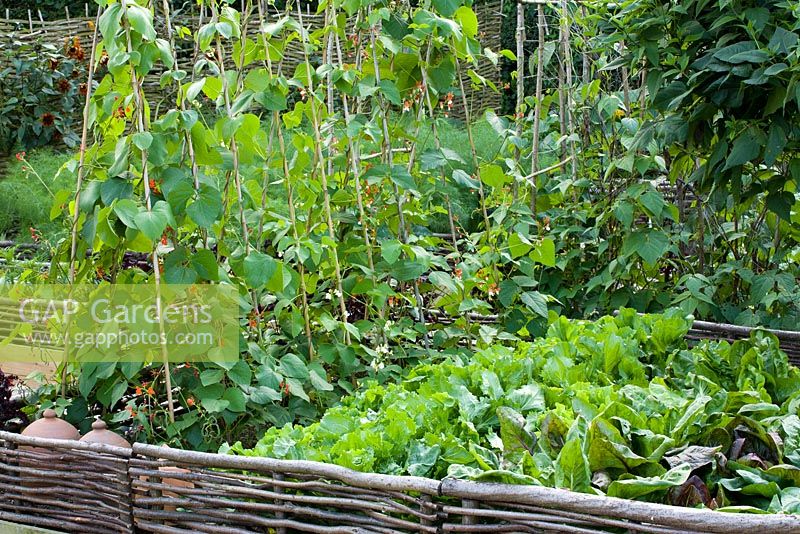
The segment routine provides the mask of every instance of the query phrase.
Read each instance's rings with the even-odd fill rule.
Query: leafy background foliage
[[[0,46],[3,62],[0,81],[0,155],[7,156],[17,144],[25,149],[60,143],[73,148],[80,142],[75,128],[80,121],[80,108],[83,101],[82,94],[86,87],[88,58],[79,41],[69,40],[59,45],[37,43],[30,45],[17,43],[13,34],[4,36],[5,42]]]

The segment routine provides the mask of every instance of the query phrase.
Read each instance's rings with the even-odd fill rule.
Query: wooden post
[[[37,9],[38,17],[41,23],[42,29],[42,30],[46,35],[47,31],[46,26],[45,26],[43,17],[42,13],[40,9]]]
[[[323,154],[323,144],[319,118],[315,106],[311,104],[311,117],[315,143],[315,164],[312,168],[312,177],[319,176],[323,193],[323,203],[328,233],[332,242],[336,240],[334,224],[328,187],[328,178],[326,164]],[[342,278],[339,256],[336,247],[330,249],[333,259],[337,292],[342,323],[346,323],[348,315],[344,298]],[[308,41],[306,33],[302,32],[303,53],[306,66],[306,72],[309,82],[308,91],[313,93],[315,89],[309,59]],[[343,340],[346,345],[350,345],[350,332],[344,327],[343,332]],[[297,5],[299,24],[303,25],[301,6]],[[309,96],[309,102],[313,103],[314,95]],[[376,78],[380,72],[376,68]],[[402,204],[398,211],[402,214]],[[404,224],[402,219],[400,223],[402,228]],[[385,133],[385,138],[389,135]]]
[[[133,533],[135,523],[133,502],[135,493],[133,485],[133,479],[130,475],[130,458],[125,458],[125,474],[120,474],[119,477],[120,486],[126,489],[127,494],[119,501],[120,519],[126,523],[128,527],[127,532]],[[131,457],[134,456],[132,452]]]
[[[431,495],[423,494],[420,497],[421,504],[420,505],[420,512],[424,514],[428,514],[433,508]],[[421,526],[434,526],[436,521],[431,521],[423,518],[419,521]],[[422,528],[420,531],[422,533],[426,531]]]
[[[394,166],[392,140],[388,130],[389,112],[385,99],[381,99],[380,104],[381,108],[383,137],[381,150],[382,158],[391,170]],[[401,191],[396,183],[392,183],[398,217],[398,237],[400,242],[404,244],[408,243],[409,228],[406,221],[404,210],[405,191]],[[414,314],[416,315],[415,320],[424,326],[426,322],[424,304],[419,287],[419,282],[415,278],[412,282],[416,303]],[[376,82],[381,84],[381,77],[376,42],[376,33],[380,31],[380,27],[370,29],[370,35],[371,53]],[[424,340],[425,348],[429,346],[429,337],[425,333]],[[456,70],[458,70],[458,63],[456,58]],[[469,133],[469,122],[467,121],[467,129]]]
[[[201,3],[199,7],[199,12],[197,26],[195,27],[199,28],[203,26],[204,17],[205,11],[205,3]],[[198,56],[200,52],[199,45],[199,41],[196,39],[194,39],[193,57],[192,60],[193,64],[197,62]],[[192,67],[190,79],[193,83],[195,79],[195,69]]]
[[[582,82],[586,87],[590,83],[591,75],[591,71],[588,51],[584,38],[583,43],[584,43],[582,53]],[[584,109],[583,114],[583,125],[582,138],[585,146],[588,145],[589,140],[590,122],[590,118],[588,109]],[[587,12],[586,7],[583,3],[581,6],[581,12],[583,20],[585,21],[587,17]],[[582,166],[585,168],[586,163],[582,157],[581,162]]]
[[[435,118],[435,110],[430,95],[430,91],[425,90],[425,101],[431,121],[430,120],[434,141],[434,145],[437,150],[441,150],[441,140]],[[457,232],[453,214],[452,203],[449,195],[443,188],[445,201],[447,208],[449,225],[450,229],[451,242],[456,255],[460,254],[458,245]],[[426,69],[422,69],[421,73],[423,85],[426,89],[429,85]],[[425,64],[426,68],[429,66],[432,44],[429,40]],[[446,185],[447,182],[444,169],[441,169],[440,174],[442,184]],[[467,336],[469,339],[469,318],[467,314],[466,318],[467,324]]]
[[[136,113],[136,131],[140,133],[146,132],[150,129],[145,120],[145,114],[144,107],[146,103],[141,82],[135,68],[131,72],[131,86],[134,98],[134,106]],[[161,273],[159,259],[158,248],[154,246],[151,253],[155,291],[155,311],[158,318],[159,332],[164,336],[164,329],[161,294]],[[169,359],[166,346],[162,344],[161,349],[168,406],[169,420],[172,424],[175,420],[171,373],[169,365]],[[147,150],[141,150],[141,165],[142,181],[144,185],[144,201],[147,212],[152,212],[153,203],[149,183],[149,174]],[[130,25],[125,23],[126,50],[128,54],[133,52],[132,46]],[[128,11],[126,0],[121,0],[122,15],[127,21]],[[223,81],[225,79],[223,71]]]
[[[97,46],[98,29],[102,8],[98,7],[97,14],[93,31],[86,84],[86,90],[83,107],[81,141],[79,155],[74,203],[76,207],[73,214],[71,227],[70,260],[68,273],[69,293],[71,297],[75,280],[76,272],[79,212],[80,198],[85,171],[85,160],[87,148],[89,117],[94,75],[95,57]],[[64,348],[64,358],[61,371],[61,396],[65,399],[67,391],[67,376],[69,348],[68,340]],[[65,326],[67,333],[70,327],[69,317]],[[65,333],[65,339],[69,339]]]
[[[276,534],[288,534],[288,529],[284,527],[278,527],[276,530],[275,528]],[[274,492],[279,494],[284,492],[284,488],[280,485],[274,485],[273,488]],[[283,474],[277,473],[273,473],[273,479],[277,481],[285,480]],[[277,519],[286,519],[286,514],[282,511],[277,511],[275,515]],[[275,505],[279,506],[283,506],[286,501],[275,499]]]
[[[334,112],[334,86],[332,77],[333,71],[331,68],[326,76],[327,80],[326,86],[327,106],[328,115],[332,116]],[[333,64],[333,37],[332,39],[333,31],[327,32],[325,49],[323,51],[323,64],[327,66]],[[331,143],[328,161],[328,172],[329,176],[334,175],[334,159],[336,155],[334,145]],[[328,28],[330,24],[335,25],[335,19],[336,15],[333,9],[325,9],[325,27]]]
[[[705,247],[704,243],[705,235],[705,218],[703,200],[699,192],[697,195],[698,227],[698,234],[699,256],[700,272],[705,275]]]
[[[73,36],[73,29],[70,20],[71,19],[68,6],[65,5],[64,10],[65,8],[65,17],[67,22],[68,30],[68,34],[70,37]]]
[[[543,91],[543,78],[545,33],[546,21],[544,15],[544,8],[543,4],[537,4],[537,17],[538,39],[536,83],[535,94],[534,124],[532,138],[531,173],[531,211],[535,220],[537,209],[536,204],[537,192],[537,180],[536,178],[539,166],[539,146],[541,115]]]
[[[31,10],[29,9],[27,10],[29,25],[29,30],[32,35],[33,33],[33,24]]]
[[[477,519],[474,515],[464,514],[462,517],[462,525],[477,525]],[[462,507],[466,509],[473,509],[478,508],[479,504],[478,501],[466,499],[462,499]]]
[[[521,137],[523,128],[524,83],[524,52],[525,30],[525,7],[523,3],[517,1],[516,51],[517,61],[516,107],[515,111],[516,131],[517,137]],[[518,192],[518,184],[515,180],[512,192],[515,200]],[[515,160],[520,161],[520,149],[517,145],[515,148]]]

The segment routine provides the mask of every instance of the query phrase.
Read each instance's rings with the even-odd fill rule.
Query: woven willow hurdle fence
[[[800,517],[788,515],[759,515],[733,514],[616,499],[536,486],[521,486],[362,473],[329,464],[193,452],[141,444],[126,449],[74,441],[48,440],[1,432],[0,437],[0,520],[86,533],[129,532],[178,533],[195,532],[240,534],[253,532],[370,533],[422,533],[455,532],[463,533],[548,532],[586,533],[604,531],[663,533],[692,532],[732,533],[759,530],[763,532],[800,533]]]
[[[763,329],[727,324],[695,320],[686,335],[687,341],[692,342],[707,339],[733,341],[749,338],[754,331],[759,330],[773,334],[779,341],[781,350],[786,353],[790,364],[800,368],[800,331]]]

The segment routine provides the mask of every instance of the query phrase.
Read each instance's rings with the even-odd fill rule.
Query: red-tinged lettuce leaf
[[[496,410],[500,426],[500,436],[502,440],[505,452],[510,452],[524,450],[531,454],[535,453],[536,441],[536,436],[526,429],[526,420],[520,413],[513,409],[508,407],[500,407]]]
[[[706,447],[691,445],[673,454],[667,455],[664,458],[671,468],[676,467],[681,464],[687,464],[691,466],[693,471],[712,463],[716,454],[720,451],[720,447]]]
[[[674,505],[695,508],[701,505],[712,509],[717,507],[716,502],[711,496],[708,488],[701,478],[696,475],[692,475],[682,485],[671,488],[668,493],[668,502]]]

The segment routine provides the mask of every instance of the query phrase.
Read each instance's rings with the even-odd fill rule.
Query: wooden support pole
[[[476,509],[480,507],[478,501],[470,499],[462,499],[462,507],[466,509]],[[474,515],[463,514],[462,517],[462,525],[477,525],[477,519]]]
[[[623,94],[623,103],[627,114],[632,113],[630,94],[630,77],[628,68],[626,66],[622,66],[621,71],[621,79]],[[626,47],[625,46],[624,41],[621,41],[614,46],[615,51],[621,55],[619,56],[624,56]]]
[[[131,77],[131,86],[133,93],[136,116],[136,131],[140,133],[148,131],[149,127],[145,119],[145,110],[146,103],[141,81],[134,68]],[[164,333],[163,311],[161,296],[161,273],[158,249],[155,245],[151,253],[155,294],[155,311],[158,318],[159,332],[163,337]],[[161,348],[166,392],[167,396],[169,421],[175,422],[175,414],[170,366],[166,345],[162,344]],[[152,212],[153,203],[149,181],[148,155],[146,150],[141,150],[141,164],[142,182],[144,186],[144,203],[148,212]],[[127,0],[121,0],[122,15],[125,21],[126,50],[129,55],[133,51],[130,27],[128,19],[128,8]]]
[[[323,64],[327,66],[332,64],[333,48],[333,34],[336,21],[335,19],[336,15],[333,9],[325,9],[325,26],[327,33],[325,37],[326,41],[325,47],[323,51]],[[329,69],[326,78],[327,111],[329,116],[334,115],[334,94],[333,69]],[[328,176],[334,176],[334,160],[336,156],[335,147],[333,143],[329,148],[328,161]]]
[[[285,479],[284,475],[281,473],[273,473],[273,479],[279,482]],[[279,485],[275,485],[273,488],[273,492],[280,494],[284,493],[283,487]],[[288,529],[285,527],[279,527],[275,530],[277,534],[288,534]],[[282,511],[278,511],[276,514],[276,518],[281,519],[286,519],[286,513]],[[282,507],[286,504],[284,501],[276,499],[275,504]]]
[[[335,229],[331,206],[326,164],[323,152],[323,143],[317,105],[318,96],[316,94],[309,60],[308,39],[306,32],[302,32],[301,36],[308,83],[309,100],[311,119],[314,136],[315,159],[312,169],[316,168],[322,186],[325,218],[329,238],[332,242],[336,241]],[[342,275],[338,252],[335,246],[330,249],[333,259],[337,294],[341,316],[341,320],[343,324],[347,323],[348,314],[344,298]],[[347,328],[343,328],[343,338],[345,345],[350,345],[350,333]],[[298,3],[297,9],[299,22],[303,26],[302,11]],[[312,176],[316,177],[317,173],[312,170]]]
[[[67,23],[68,29],[68,34],[71,38],[73,35],[73,28],[71,23],[71,19],[68,6],[65,5],[64,10],[65,8],[65,15]]]
[[[430,514],[433,508],[432,499],[430,495],[422,494],[420,497],[420,512],[423,514]],[[420,518],[420,526],[435,526],[434,522],[424,518]],[[426,532],[423,528],[420,532]]]
[[[88,127],[90,114],[91,98],[93,90],[94,68],[98,37],[98,27],[102,9],[98,7],[93,33],[86,84],[86,91],[83,108],[81,139],[77,171],[75,195],[70,234],[70,260],[68,274],[68,281],[70,285],[70,295],[75,282],[77,261],[78,227],[80,212],[80,197],[86,172],[85,165],[86,154],[88,147]],[[61,389],[62,397],[66,397],[67,363],[67,351],[64,359],[61,377]]]
[[[562,0],[561,5],[561,25],[563,29],[562,35],[563,59],[563,67],[565,74],[564,82],[565,82],[564,94],[566,107],[565,112],[567,135],[571,137],[568,142],[569,154],[572,159],[571,166],[571,177],[573,181],[577,179],[576,148],[573,136],[575,132],[572,92],[573,88],[573,62],[571,44],[571,33],[570,14],[568,4],[568,0]]]
[[[537,209],[536,205],[537,193],[537,183],[536,178],[539,165],[539,144],[541,121],[541,115],[543,91],[543,84],[544,50],[546,21],[544,15],[544,5],[540,3],[537,7],[537,20],[538,38],[536,83],[535,94],[534,124],[532,138],[531,167],[531,211],[534,218],[536,217]]]
[[[647,87],[647,70],[643,67],[640,74],[640,88],[639,93],[640,117],[642,120],[644,119],[646,103]]]
[[[566,135],[566,96],[565,69],[564,65],[565,61],[564,56],[564,26],[563,21],[559,19],[558,52],[558,89],[559,111],[559,130],[561,141],[561,155],[562,159],[567,156]]]
[[[587,87],[591,79],[591,70],[589,58],[589,48],[586,43],[585,35],[584,34],[582,54],[582,84]],[[582,116],[583,125],[582,134],[582,139],[585,147],[589,144],[590,121],[589,109],[584,108]],[[587,18],[587,11],[585,5],[581,5],[581,14],[584,22]],[[582,168],[585,168],[586,163],[583,157],[581,161]]]
[[[517,2],[516,50],[517,64],[516,104],[515,115],[517,137],[521,137],[523,129],[524,84],[524,44],[526,35],[525,28],[525,5]],[[518,191],[518,184],[515,180],[513,187],[513,198],[516,199]],[[515,160],[520,161],[520,149],[518,145],[515,148]]]

